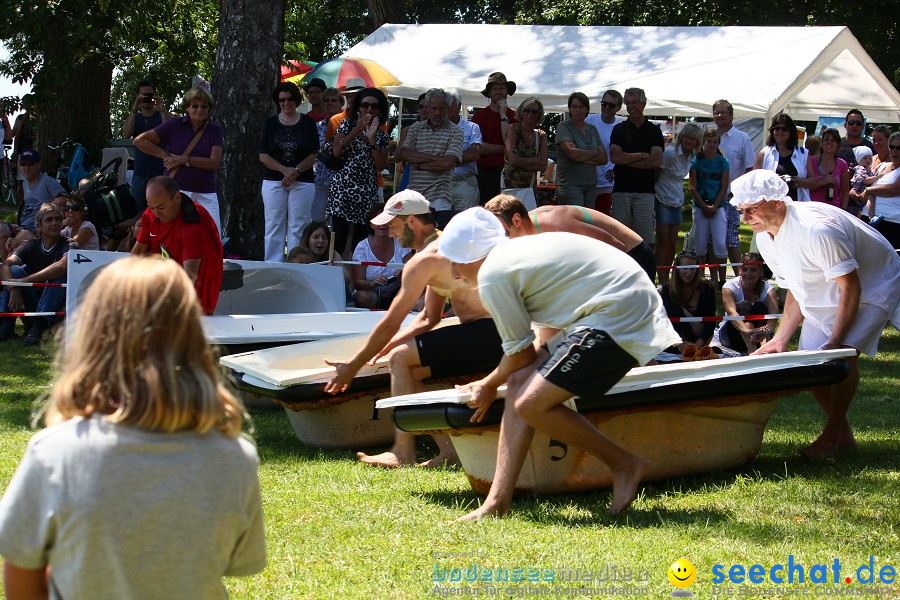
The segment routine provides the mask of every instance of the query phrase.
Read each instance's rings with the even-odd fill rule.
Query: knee
[[[419,363],[418,351],[408,343],[404,343],[393,349],[388,355],[388,359],[389,365],[392,371],[396,368],[411,368]]]
[[[537,408],[533,402],[529,402],[526,397],[520,397],[515,399],[514,404],[514,411],[520,418],[531,425],[539,422],[542,415],[541,411]]]

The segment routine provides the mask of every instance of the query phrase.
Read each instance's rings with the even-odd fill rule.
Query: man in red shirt
[[[513,95],[516,89],[515,82],[507,80],[503,73],[495,72],[490,75],[486,86],[481,95],[490,98],[491,103],[473,116],[472,121],[478,125],[482,134],[482,147],[481,156],[477,162],[478,168],[477,180],[479,188],[480,200],[482,206],[493,197],[500,193],[500,178],[504,164],[505,140],[509,124],[517,122],[516,113],[507,106],[507,97]]]
[[[193,282],[205,314],[213,314],[221,287],[223,272],[223,250],[214,221],[206,210],[181,194],[178,184],[171,177],[159,176],[151,179],[146,188],[147,208],[141,218],[141,227],[132,254],[158,254],[176,261],[181,265]]]

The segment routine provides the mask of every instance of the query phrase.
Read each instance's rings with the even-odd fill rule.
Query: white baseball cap
[[[458,214],[451,219],[438,241],[438,252],[453,263],[466,264],[475,262],[485,257],[495,246],[508,240],[505,230],[500,220],[491,212],[481,207],[473,207]]]
[[[731,191],[734,197],[729,201],[732,206],[737,207],[756,204],[762,201],[778,201],[789,202],[793,200],[788,196],[789,187],[774,171],[765,169],[756,169],[737,178],[731,184]]]
[[[373,225],[384,225],[388,223],[396,217],[409,215],[426,214],[430,212],[430,205],[427,199],[420,193],[414,190],[406,189],[391,197],[386,204],[385,209],[370,221]]]

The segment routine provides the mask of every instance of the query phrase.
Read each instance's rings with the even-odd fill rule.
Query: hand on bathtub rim
[[[469,420],[473,423],[478,423],[482,421],[485,414],[497,397],[497,388],[488,384],[486,380],[482,379],[463,385],[457,385],[456,390],[461,393],[467,393],[471,396],[467,404],[469,407],[475,409],[475,412]]]

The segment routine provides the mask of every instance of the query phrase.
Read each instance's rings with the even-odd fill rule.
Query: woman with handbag
[[[338,128],[331,146],[326,145],[319,158],[330,148],[331,159],[322,161],[335,171],[330,190],[326,213],[332,218],[332,227],[335,234],[335,250],[344,254],[349,238],[352,249],[367,236],[367,217],[371,208],[378,200],[377,174],[386,167],[388,158],[389,135],[379,127],[388,119],[388,103],[384,94],[376,88],[366,88],[359,91],[354,98],[348,116]]]
[[[261,193],[264,206],[265,226],[264,261],[283,262],[287,251],[298,245],[305,227],[312,219],[312,211],[315,194],[313,166],[319,150],[319,140],[316,124],[310,117],[296,111],[302,97],[299,88],[293,82],[283,82],[275,87],[272,96],[280,112],[265,121],[260,135],[259,158],[264,167]]]
[[[522,101],[516,112],[519,122],[509,125],[505,142],[505,162],[502,173],[501,193],[516,196],[530,210],[536,208],[534,185],[536,172],[545,170],[547,165],[548,141],[546,133],[536,128],[544,119],[544,106],[538,98],[531,96]]]
[[[193,87],[184,95],[183,106],[186,113],[184,117],[171,119],[152,130],[144,132],[134,140],[134,145],[144,153],[161,158],[166,170],[164,174],[174,178],[179,185],[181,192],[206,209],[212,217],[221,236],[220,214],[216,185],[216,174],[221,163],[224,140],[222,128],[208,121],[208,115],[214,104],[211,94],[201,87]]]
[[[607,164],[608,158],[599,133],[595,126],[585,121],[590,109],[589,99],[583,92],[573,92],[568,99],[569,120],[559,123],[556,134],[556,141],[559,148],[556,176],[556,198],[558,204],[578,205],[594,209],[596,201],[596,167]]]

